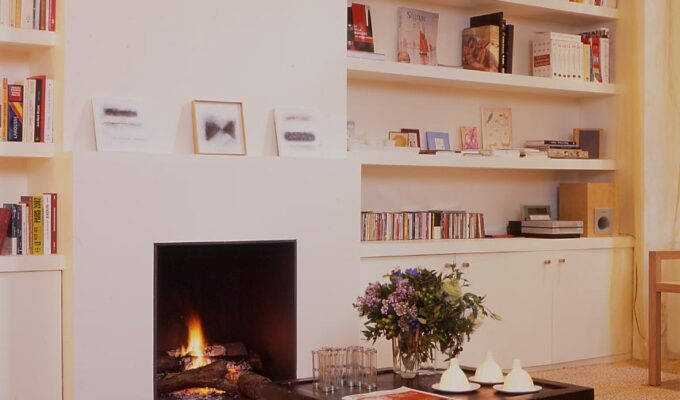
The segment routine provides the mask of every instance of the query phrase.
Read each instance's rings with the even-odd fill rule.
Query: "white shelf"
[[[59,271],[64,269],[64,264],[65,260],[63,255],[22,255],[20,256],[0,256],[0,273],[13,272],[26,272],[49,271]]]
[[[383,151],[366,150],[364,151],[350,151],[349,156],[365,166],[393,166],[416,167],[463,168],[490,169],[552,170],[606,171],[612,171],[616,169],[614,160],[601,160],[557,159],[506,157],[500,156],[469,156],[446,154],[429,155],[408,153],[387,150]]]
[[[455,240],[419,240],[362,242],[360,249],[360,258],[397,257],[412,256],[458,254],[463,253],[496,253],[538,251],[569,250],[627,248],[634,248],[634,238],[626,236],[619,237],[560,239],[516,238]]]
[[[614,21],[620,18],[620,11],[615,8],[603,7],[569,2],[568,0],[417,0],[425,3],[436,4],[460,8],[474,9],[481,11],[502,11],[510,16],[524,17],[573,25],[581,25]]]
[[[52,32],[36,30],[9,28],[0,28],[0,50],[22,51],[33,50],[41,48],[51,47],[56,45],[57,41],[56,33]]]
[[[557,79],[469,70],[459,68],[410,64],[387,61],[382,61],[348,58],[347,63],[348,80],[364,80],[386,82],[397,84],[413,84],[443,87],[493,91],[518,92],[529,94],[549,95],[581,98],[611,96],[617,93],[616,85],[588,82],[575,80]]]
[[[29,158],[49,158],[54,156],[54,149],[55,147],[53,143],[41,143],[19,142],[0,142],[0,157]]]

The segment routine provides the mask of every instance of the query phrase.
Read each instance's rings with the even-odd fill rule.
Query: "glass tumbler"
[[[361,382],[364,389],[371,391],[376,390],[377,386],[377,350],[372,348],[366,348],[363,352],[362,375]]]

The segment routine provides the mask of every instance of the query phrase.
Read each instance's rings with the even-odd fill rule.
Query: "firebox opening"
[[[205,366],[218,360],[229,364],[229,370],[238,369],[243,365],[272,380],[293,379],[296,374],[296,241],[268,241],[258,242],[155,244],[154,319],[154,372],[156,399],[160,399],[158,385],[159,378],[167,375],[167,359],[182,361],[182,370]],[[191,367],[185,363],[195,363]]]

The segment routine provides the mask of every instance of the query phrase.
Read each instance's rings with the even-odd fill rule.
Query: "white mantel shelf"
[[[428,255],[440,255],[466,253],[491,253],[569,250],[604,249],[621,248],[634,248],[634,238],[627,236],[618,237],[586,238],[563,239],[515,238],[481,239],[459,240],[418,240],[361,242],[360,254],[361,258],[396,257]]]
[[[17,51],[27,51],[55,46],[57,42],[57,37],[55,32],[25,29],[9,28],[0,28],[0,50]]]
[[[415,167],[464,168],[489,169],[551,170],[609,171],[616,170],[615,162],[611,160],[594,160],[529,158],[497,156],[465,156],[458,154],[454,155],[445,153],[434,155],[429,155],[397,151],[359,150],[348,152],[349,156],[358,161],[364,166],[392,166]]]
[[[422,0],[422,2],[460,8],[473,9],[481,11],[502,11],[510,16],[531,18],[571,25],[579,25],[608,22],[620,19],[620,11],[615,8],[596,6],[569,2],[568,0]]]
[[[27,272],[50,271],[60,271],[64,269],[65,260],[63,255],[23,255],[19,256],[0,256],[0,273],[17,272]]]
[[[0,142],[0,157],[27,158],[49,158],[54,156],[54,143],[41,143],[19,142]]]
[[[617,93],[616,84],[605,84],[573,80],[547,78],[513,74],[506,74],[468,70],[460,68],[401,63],[390,61],[369,60],[354,58],[347,58],[347,74],[349,80],[361,80],[387,82],[394,84],[411,84],[464,89],[528,93],[539,95],[548,95],[578,98],[586,98],[606,96],[611,96]]]

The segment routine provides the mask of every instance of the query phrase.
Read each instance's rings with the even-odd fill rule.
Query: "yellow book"
[[[592,80],[591,71],[591,47],[588,43],[583,45],[584,57],[583,56],[584,64],[584,80],[586,81],[590,81]]]
[[[33,231],[32,240],[32,254],[43,254],[43,199],[41,195],[33,196],[32,207],[32,233]]]

